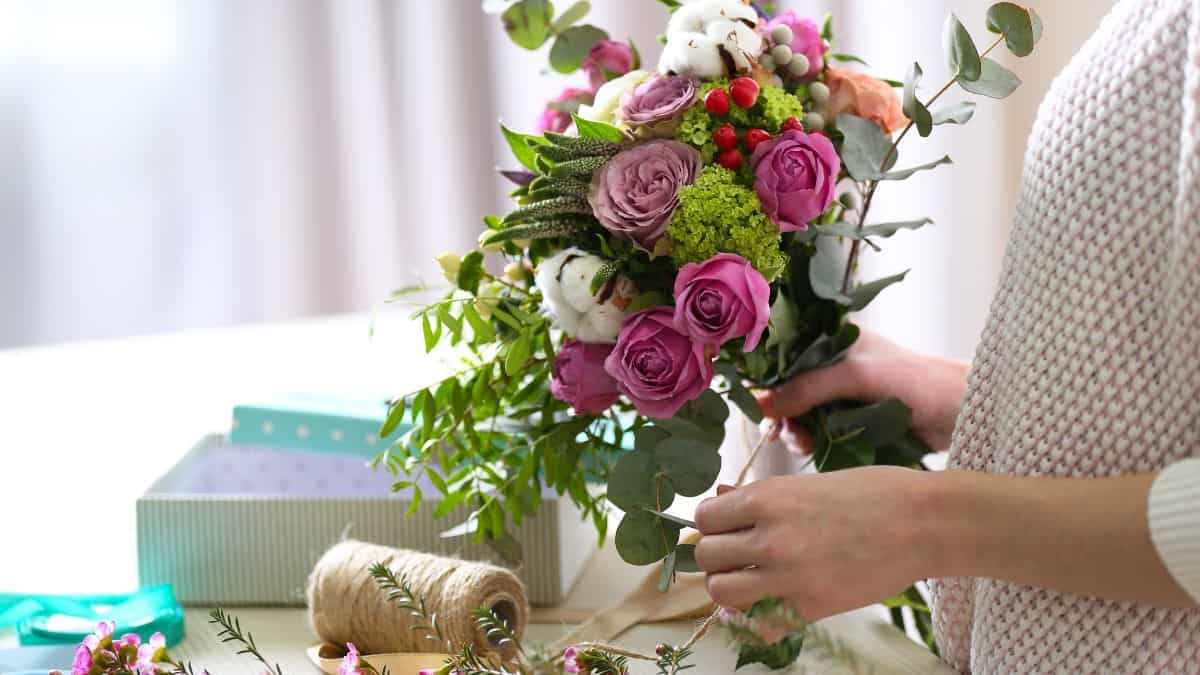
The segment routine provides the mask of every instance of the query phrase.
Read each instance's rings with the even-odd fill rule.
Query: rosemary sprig
[[[492,609],[485,607],[480,607],[473,611],[478,626],[483,630],[486,637],[496,645],[503,647],[511,645],[520,654],[524,655],[524,649],[520,641],[506,621],[496,615]]]
[[[406,578],[396,576],[394,572],[381,562],[376,562],[369,569],[369,573],[379,587],[388,594],[388,600],[395,602],[399,608],[408,612],[415,620],[412,626],[413,631],[424,632],[427,639],[446,644],[449,652],[450,643],[444,635],[436,614],[428,611],[423,597],[414,592]]]
[[[273,665],[259,652],[252,635],[249,631],[243,632],[238,618],[225,612],[219,607],[210,612],[209,623],[218,625],[222,628],[218,633],[218,637],[223,643],[236,642],[240,647],[236,654],[247,654],[253,656],[267,668],[267,672],[273,675],[284,675],[277,663]]]

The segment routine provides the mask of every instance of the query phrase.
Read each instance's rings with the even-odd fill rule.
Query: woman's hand
[[[934,553],[925,530],[935,517],[927,506],[929,474],[895,467],[868,467],[821,474],[769,478],[719,495],[702,503],[694,516],[703,537],[696,546],[696,562],[708,575],[708,591],[716,604],[744,609],[764,597],[779,596],[810,621],[871,604],[902,591],[937,566],[928,559]]]
[[[899,346],[873,333],[864,331],[843,360],[829,367],[803,373],[780,386],[758,394],[765,416],[785,419],[800,415],[819,405],[838,400],[853,400],[872,402],[893,398],[901,400],[913,410],[913,431],[934,450],[947,449],[965,389],[968,363],[922,355]],[[790,449],[797,452],[811,451],[811,443],[800,426],[790,421],[785,428],[783,437]]]

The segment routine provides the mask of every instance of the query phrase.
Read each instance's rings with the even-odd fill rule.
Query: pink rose
[[[785,232],[807,230],[808,223],[826,210],[833,201],[836,183],[841,166],[839,158],[830,140],[821,133],[805,133],[795,129],[784,131],[779,137],[759,143],[752,153],[751,164],[755,177],[754,188],[762,203],[763,211]]]
[[[632,51],[628,44],[605,39],[596,41],[581,64],[581,69],[587,74],[592,91],[598,90],[610,77],[626,74],[633,68],[634,56]]]
[[[701,263],[688,263],[678,273],[674,284],[675,306],[673,321],[675,328],[698,342],[718,347],[730,339],[745,336],[744,352],[752,352],[757,345],[767,325],[770,313],[770,288],[764,277],[739,255],[728,253],[720,253]]]
[[[548,104],[555,104],[573,102],[584,104],[592,102],[593,95],[591,91],[567,86],[562,92],[550,100],[539,117],[536,127],[539,134],[547,132],[564,133],[573,122],[569,112],[552,107]]]
[[[612,352],[605,361],[605,370],[617,380],[620,391],[631,401],[639,413],[648,417],[671,418],[686,402],[695,398],[708,388],[713,377],[712,363],[704,344],[693,341],[673,327],[673,308],[660,306],[639,312],[627,318]]]
[[[614,346],[606,344],[585,343],[574,339],[568,339],[563,342],[556,356],[551,385],[551,392],[554,397],[570,405],[580,414],[598,414],[612,406],[619,397],[617,382],[605,371],[604,363]]]
[[[829,47],[820,36],[820,31],[816,23],[812,19],[799,17],[794,10],[789,10],[774,18],[765,24],[762,29],[763,34],[768,35],[779,25],[785,25],[792,30],[793,37],[792,42],[789,46],[794,54],[803,54],[809,62],[809,69],[802,79],[808,80],[815,79],[824,67],[824,54],[828,51]]]

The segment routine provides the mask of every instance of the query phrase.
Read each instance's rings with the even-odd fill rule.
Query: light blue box
[[[368,459],[375,457],[393,441],[411,427],[403,421],[385,440],[378,435],[388,411],[388,403],[385,399],[358,398],[313,394],[296,393],[235,406],[229,440],[232,445],[267,447],[321,452]]]

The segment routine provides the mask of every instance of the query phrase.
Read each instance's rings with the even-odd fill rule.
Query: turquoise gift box
[[[233,410],[233,417],[229,440],[232,445],[258,446],[331,453],[353,457],[373,458],[410,426],[403,423],[384,440],[377,436],[388,412],[388,401],[384,399],[359,398],[297,393],[284,395],[263,401],[236,405]]]

